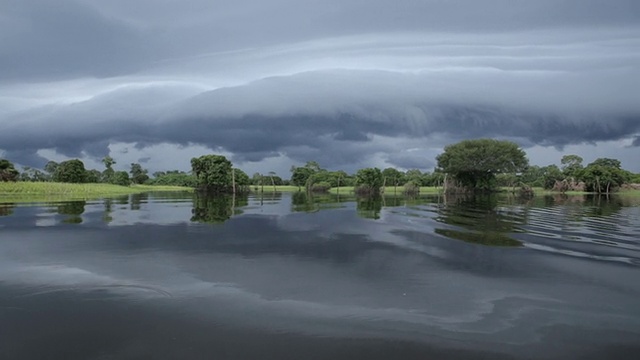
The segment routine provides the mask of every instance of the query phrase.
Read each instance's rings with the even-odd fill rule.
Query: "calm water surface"
[[[0,359],[544,359],[640,359],[640,197],[538,197],[526,201],[511,197],[447,198],[435,196],[412,199],[392,196],[377,200],[298,194],[275,194],[230,198],[204,198],[185,193],[135,195],[109,200],[26,204],[0,204]]]

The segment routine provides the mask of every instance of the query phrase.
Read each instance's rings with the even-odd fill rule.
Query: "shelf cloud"
[[[640,104],[637,100],[637,84],[640,77],[640,5],[634,1],[448,1],[407,1],[401,6],[384,1],[217,1],[116,1],[66,0],[53,3],[42,0],[0,1],[0,154],[22,165],[42,166],[46,160],[43,149],[60,157],[98,159],[114,151],[118,144],[133,144],[138,151],[162,144],[225,153],[247,171],[260,170],[259,162],[280,159],[271,165],[284,176],[290,165],[315,160],[328,167],[353,170],[360,166],[388,166],[429,169],[444,145],[467,138],[488,137],[511,139],[525,147],[533,161],[555,162],[567,151],[584,151],[585,160],[615,154],[625,167],[638,172],[637,154],[640,136]],[[179,167],[161,153],[148,154],[158,171]],[[535,155],[540,148],[554,150],[557,159]]]

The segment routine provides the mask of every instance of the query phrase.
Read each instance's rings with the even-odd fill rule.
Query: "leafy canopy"
[[[447,173],[452,175],[466,188],[490,190],[495,186],[495,175],[502,173],[521,173],[528,167],[528,160],[524,151],[516,144],[509,141],[489,139],[473,139],[446,146],[443,153],[437,156],[438,167]]]
[[[198,158],[191,158],[192,171],[196,178],[197,186],[203,189],[216,192],[229,192],[232,186],[232,163],[225,157],[221,155],[205,155]]]

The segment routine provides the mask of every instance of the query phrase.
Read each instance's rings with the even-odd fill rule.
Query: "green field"
[[[46,182],[0,182],[0,202],[35,202],[57,200],[93,199],[118,196],[144,192],[163,191],[194,191],[190,188],[172,186],[162,186],[134,185],[129,187],[109,184],[78,184]]]

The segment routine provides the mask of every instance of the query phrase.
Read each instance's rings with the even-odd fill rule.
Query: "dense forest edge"
[[[225,156],[212,154],[191,159],[191,171],[167,170],[151,174],[138,163],[131,163],[129,172],[114,170],[115,160],[109,156],[103,157],[104,170],[86,169],[83,162],[77,158],[61,162],[49,161],[42,170],[25,166],[20,172],[9,159],[0,159],[0,197],[21,195],[104,196],[151,191],[176,191],[183,190],[217,194],[226,193],[301,191],[317,193],[349,193],[366,196],[377,196],[382,194],[413,195],[428,193],[469,193],[507,191],[530,197],[537,192],[584,193],[597,193],[606,194],[619,191],[640,190],[640,175],[621,168],[619,159],[599,158],[585,166],[582,157],[573,154],[565,155],[560,160],[561,166],[554,165],[542,166],[530,165],[525,152],[516,144],[509,141],[489,139],[473,139],[446,146],[443,153],[436,157],[437,165],[433,172],[423,172],[417,169],[403,171],[393,168],[364,168],[351,175],[343,170],[332,171],[322,168],[316,161],[309,161],[303,166],[292,166],[290,179],[283,179],[273,171],[266,174],[254,173],[250,178],[243,170],[236,168]]]

